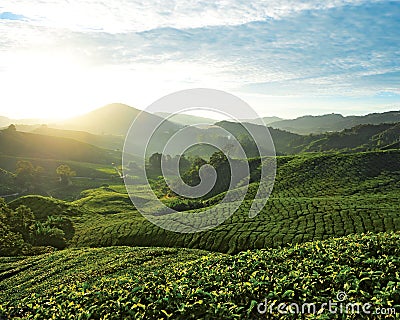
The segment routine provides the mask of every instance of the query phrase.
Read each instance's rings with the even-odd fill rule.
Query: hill
[[[268,128],[274,144],[276,153],[278,154],[292,153],[294,150],[290,147],[290,143],[302,137],[296,134],[281,130],[280,129]],[[222,121],[215,124],[228,131],[240,141],[240,136],[249,136],[243,124],[234,122]],[[256,139],[265,140],[264,136],[265,132],[264,127],[262,126],[250,123],[246,123],[246,126],[256,135]],[[256,155],[247,155],[251,157]]]
[[[265,125],[268,125],[272,123],[284,120],[284,119],[279,117],[273,116],[271,117],[262,117],[262,119]],[[257,119],[241,119],[240,122],[243,122],[255,124],[259,124],[259,120]]]
[[[103,134],[120,135],[125,136],[134,119],[142,111],[124,104],[114,103],[115,104],[110,104],[81,116],[57,124],[62,128],[66,129],[87,131],[96,134]],[[161,117],[148,113],[143,113],[143,121],[142,125],[145,127],[153,127],[153,123],[158,123]],[[176,130],[179,126],[166,120],[163,124],[163,128],[166,130]]]
[[[14,174],[8,171],[1,168],[0,169],[0,198],[3,197],[9,196],[18,192],[18,188],[15,185],[14,179],[15,180]]]
[[[237,211],[221,225],[210,231],[193,234],[178,234],[160,229],[143,218],[135,209],[128,197],[124,186],[112,185],[106,187],[84,191],[78,200],[65,204],[73,211],[78,207],[86,213],[82,216],[71,216],[76,232],[70,246],[88,246],[93,247],[118,245],[183,247],[233,253],[243,250],[284,246],[290,243],[300,243],[356,233],[393,231],[400,230],[400,205],[398,201],[398,192],[400,185],[400,151],[386,151],[351,154],[311,154],[307,155],[278,157],[278,168],[274,190],[266,205],[255,219],[248,218],[248,212],[258,186],[256,182],[251,184],[246,199]],[[46,214],[46,207],[42,198],[37,201],[32,197],[18,199],[16,205],[25,204],[35,212],[40,208],[41,214]],[[222,194],[203,202],[203,208],[211,208],[221,200]],[[196,216],[201,218],[201,209],[177,213],[191,219]],[[230,212],[234,202],[215,209],[217,214]],[[146,201],[146,195],[141,193],[139,185],[134,195]],[[175,199],[178,204],[180,199]]]
[[[146,221],[132,208],[123,206],[117,220],[110,217],[103,217],[99,215],[88,224],[84,222],[73,241],[74,245],[94,246],[125,245],[148,246],[176,246],[232,253],[253,248],[260,248],[284,246],[288,243],[300,243],[305,241],[320,240],[336,236],[355,233],[400,230],[400,208],[397,192],[400,186],[400,151],[388,151],[341,155],[319,155],[280,157],[278,161],[278,169],[274,190],[267,204],[253,220],[248,217],[248,211],[258,187],[256,182],[250,185],[247,199],[234,214],[218,227],[210,231],[193,234],[178,234],[162,230]],[[196,216],[201,217],[201,209],[179,213],[189,220]],[[231,202],[216,210],[217,215],[229,212],[235,203]],[[219,203],[223,194],[203,202],[205,207]],[[114,192],[115,199],[122,199],[123,195]],[[98,202],[102,196],[96,192]],[[86,196],[90,198],[94,195],[89,192]],[[169,219],[175,219],[172,213]]]
[[[163,118],[168,118],[168,120],[182,126],[201,124],[209,124],[211,125],[218,121],[214,119],[197,116],[185,114],[170,115],[170,114],[162,112],[158,112],[154,114]]]
[[[337,132],[331,132],[319,134],[301,135],[278,129],[268,128],[274,143],[277,155],[288,154],[299,154],[307,152],[358,152],[362,151],[398,148],[397,144],[400,140],[400,122],[398,123],[387,123],[376,125],[366,124],[357,126]],[[215,124],[230,132],[237,138],[245,136],[249,136],[242,124],[234,122],[223,121]],[[256,135],[258,139],[263,139],[264,131],[260,125],[252,124],[247,124]],[[206,134],[211,129],[206,129]]]
[[[339,151],[353,152],[360,151],[396,148],[396,143],[400,142],[400,123],[388,123],[384,124],[374,125],[368,124],[360,125],[338,132],[334,132],[322,134],[297,137],[291,142],[288,144],[293,148],[292,153],[310,152]]]
[[[400,290],[397,285],[400,249],[398,245],[400,237],[399,232],[349,236],[291,246],[283,249],[246,251],[233,256],[183,249],[114,247],[95,249],[72,249],[34,257],[0,258],[0,274],[2,294],[0,298],[0,316],[12,318],[54,318],[164,319],[168,318],[179,319],[205,318],[210,319],[253,319],[261,317],[274,318],[282,316],[277,311],[278,303],[301,305],[307,303],[321,304],[336,301],[339,310],[338,292],[345,292],[343,306],[345,310],[348,303],[371,304],[371,313],[380,306],[391,312],[399,311]],[[261,314],[265,300],[276,302],[273,313]],[[364,313],[352,313],[349,308],[345,319],[359,319]],[[321,318],[330,318],[331,314],[325,308],[321,314],[311,316]]]
[[[51,136],[71,139],[93,145],[101,148],[113,150],[123,150],[124,138],[125,137],[113,135],[97,135],[82,131],[66,130],[51,128],[46,125],[41,125],[41,126],[33,130],[32,133]]]
[[[91,145],[66,138],[55,137],[38,134],[29,133],[14,131],[8,129],[0,131],[0,154],[17,157],[36,158],[66,160],[99,163],[107,163],[118,162],[121,157],[120,153],[99,148]]]
[[[4,128],[10,125],[10,124],[14,124],[18,126],[20,130],[21,129],[26,129],[25,131],[29,130],[30,127],[33,127],[43,123],[46,123],[50,121],[49,119],[38,119],[40,118],[34,119],[12,119],[7,117],[1,116],[0,117],[0,129]]]
[[[340,131],[354,127],[363,124],[372,124],[391,123],[400,122],[400,111],[388,111],[390,112],[374,113],[363,116],[344,116],[340,114],[330,114],[318,116],[304,116],[291,120],[284,120],[270,123],[270,126],[274,128],[288,131],[299,134],[322,133],[332,131]]]

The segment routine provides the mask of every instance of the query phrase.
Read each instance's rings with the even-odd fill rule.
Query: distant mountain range
[[[349,151],[353,152],[358,151],[364,151],[382,149],[395,149],[399,148],[400,136],[400,122],[396,123],[385,123],[376,125],[370,124],[364,124],[355,126],[355,127],[338,132],[327,133],[315,135],[301,136],[297,139],[294,139],[290,146],[293,153],[306,152],[342,151]]]
[[[197,116],[185,114],[179,114],[173,115],[163,112],[158,112],[154,114],[156,115],[164,118],[168,118],[168,120],[179,125],[184,126],[191,125],[204,124],[211,125],[218,121],[214,119]]]
[[[393,123],[400,122],[400,111],[388,111],[390,112],[378,113],[374,113],[363,116],[344,116],[340,114],[330,114],[319,116],[305,116],[290,120],[283,120],[270,123],[269,125],[274,128],[288,131],[299,134],[322,133],[326,132],[339,131],[357,126],[363,124],[370,124]]]
[[[281,118],[273,116],[274,117],[264,117],[262,118],[263,122],[267,125],[284,120],[285,119]],[[254,124],[260,124],[259,119],[241,119],[241,122],[244,122]]]
[[[0,142],[0,152],[4,154],[10,153],[17,156],[42,157],[65,157],[94,161],[88,153],[98,154],[98,157],[108,161],[104,155],[104,149],[116,151],[121,151],[123,147],[125,136],[132,122],[142,111],[123,104],[111,104],[78,117],[50,125],[17,125],[18,131],[23,130],[32,132],[28,135],[18,132],[18,136],[3,138]],[[276,116],[263,119],[267,123],[273,121],[269,125],[277,154],[289,154],[305,152],[332,151],[358,151],[399,147],[400,121],[400,111],[395,111],[380,113],[376,113],[363,116],[344,116],[337,114],[318,116],[306,116],[291,120],[277,120]],[[181,115],[166,121],[162,119],[166,114],[152,114],[143,112],[141,125],[144,131],[163,121],[156,138],[149,144],[149,153],[162,152],[168,139],[186,125],[202,122],[211,124],[201,128],[197,127],[190,128],[176,143],[177,146],[186,142],[195,143],[202,140],[211,141],[217,141],[228,144],[230,137],[222,129],[227,130],[237,137],[243,136],[244,132],[241,124],[236,122],[222,121],[212,124],[214,120],[190,115]],[[204,145],[200,145],[189,150],[188,154],[208,157],[216,150]],[[136,146],[142,143],[139,135],[131,144],[131,152],[135,155]],[[263,134],[263,130],[253,123],[249,123],[257,134]],[[0,124],[8,123],[10,119],[0,116]],[[68,152],[64,153],[63,148],[57,146],[57,143],[63,146],[68,146]],[[87,150],[78,156],[76,150]]]
[[[124,104],[116,103],[110,104],[78,117],[59,122],[52,123],[42,119],[29,119],[15,120],[0,116],[0,128],[5,127],[12,123],[17,124],[18,130],[27,131],[31,131],[37,128],[41,124],[46,123],[51,127],[66,130],[72,130],[85,131],[94,134],[119,135],[124,137],[132,122],[141,111]],[[298,134],[305,135],[313,133],[337,132],[363,124],[370,124],[393,123],[400,122],[400,111],[390,111],[381,113],[373,113],[362,116],[344,116],[340,114],[329,114],[318,116],[314,116],[308,115],[289,120],[276,117],[266,117],[262,118],[265,124],[273,128],[287,131]],[[180,114],[172,117],[163,123],[163,129],[172,131],[176,131],[182,126],[200,123],[214,124],[219,121],[210,118],[202,117],[192,115]],[[162,113],[158,113],[152,114],[144,112],[146,125],[151,125],[160,120],[160,118],[166,118],[170,114]],[[260,121],[256,119],[243,119],[241,122],[256,124]]]

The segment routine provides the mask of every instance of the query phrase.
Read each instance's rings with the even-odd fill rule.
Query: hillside
[[[194,234],[185,234],[179,235],[162,230],[148,222],[138,223],[142,216],[125,206],[117,221],[110,218],[98,218],[86,228],[82,227],[83,233],[77,233],[73,241],[76,245],[95,246],[101,245],[178,246],[232,253],[251,248],[277,247],[290,243],[300,243],[306,241],[325,239],[334,236],[371,231],[376,232],[392,230],[400,230],[400,206],[396,192],[400,186],[400,152],[393,151],[342,155],[325,155],[283,157],[278,160],[278,170],[274,190],[268,202],[255,219],[248,218],[248,212],[257,188],[257,183],[251,183],[247,199],[236,212],[221,225],[211,231]],[[201,210],[178,213],[185,216],[190,221],[196,211],[201,218]],[[216,213],[230,212],[231,202],[217,209]],[[205,206],[220,202],[218,196],[205,202]]]
[[[113,247],[96,249],[72,249],[34,257],[18,258],[0,258],[0,274],[2,294],[0,298],[0,316],[6,317],[78,319],[98,318],[121,319],[189,319],[193,318],[222,319],[253,319],[261,317],[274,318],[278,317],[276,306],[272,314],[261,315],[258,310],[264,310],[258,306],[266,300],[289,304],[338,302],[337,292],[344,292],[346,296],[343,302],[345,309],[347,303],[372,303],[371,313],[377,308],[393,306],[399,311],[400,291],[397,285],[400,250],[399,246],[400,236],[399,232],[350,236],[307,243],[282,249],[246,251],[233,256],[183,249]],[[330,318],[326,308],[323,313],[313,316],[321,319]],[[347,313],[345,319],[359,319],[361,314]]]
[[[143,218],[135,209],[129,199],[124,186],[117,185],[84,191],[78,200],[65,204],[73,211],[78,207],[83,212],[83,216],[68,216],[73,221],[76,231],[70,246],[89,246],[93,247],[118,245],[183,247],[233,253],[243,250],[284,246],[290,243],[299,243],[318,240],[355,233],[393,231],[400,230],[400,205],[398,199],[398,190],[400,186],[400,151],[375,152],[338,155],[309,154],[311,155],[278,157],[278,169],[274,190],[266,205],[255,219],[248,218],[248,212],[257,188],[257,183],[251,184],[246,200],[235,213],[222,224],[211,231],[194,234],[178,234],[160,229]],[[42,198],[37,200],[33,197],[21,198],[9,204],[14,207],[23,204],[29,206],[36,214],[43,214],[47,211]],[[201,209],[178,213],[190,219],[196,216],[201,218]],[[203,202],[204,207],[212,206],[220,201],[222,194]],[[234,203],[229,203],[215,211],[223,214],[230,211]],[[146,194],[142,194],[139,185],[134,195],[146,201]]]
[[[66,130],[51,128],[45,125],[41,125],[41,126],[33,130],[32,133],[71,139],[93,145],[101,148],[113,150],[122,150],[124,142],[124,136],[108,135],[97,135],[82,131]]]
[[[18,191],[18,189],[15,185],[14,180],[14,174],[1,168],[0,169],[0,197],[2,196],[4,197],[8,195],[12,195]]]
[[[275,150],[278,155],[293,152],[293,148],[290,147],[290,144],[300,138],[302,136],[278,129],[268,128],[274,144]],[[241,136],[248,135],[247,131],[243,125],[239,123],[226,121],[222,121],[215,124],[228,131],[239,140]],[[265,140],[264,135],[265,131],[263,127],[259,125],[248,123],[246,124],[256,136],[256,139]],[[253,154],[249,157],[254,156]]]
[[[270,123],[270,126],[274,128],[288,131],[299,134],[322,133],[332,131],[340,131],[364,124],[372,124],[391,123],[400,122],[400,111],[388,111],[390,112],[374,113],[363,116],[344,116],[340,114],[330,114],[318,116],[304,116],[291,120],[284,120]]]
[[[268,125],[272,123],[284,120],[284,119],[279,117],[273,116],[271,117],[262,117],[264,124]],[[259,124],[259,119],[241,119],[240,122],[243,122],[255,124]]]
[[[87,131],[96,134],[103,134],[120,135],[125,136],[134,119],[142,111],[124,104],[114,103],[105,106],[88,113],[63,122],[58,124],[61,128],[66,129]],[[140,125],[153,127],[153,124],[158,122],[160,118],[158,116],[148,113],[143,113],[143,123]],[[166,121],[162,124],[165,130],[176,130],[179,126],[173,123]]]
[[[399,122],[395,123],[399,113],[394,111],[385,113],[356,117],[345,117],[335,114],[313,117],[307,116],[291,120],[276,121],[269,125],[269,130],[274,142],[276,153],[280,155],[306,152],[335,151],[361,151],[396,148],[399,138]],[[35,133],[51,136],[72,139],[99,147],[114,150],[122,150],[126,133],[134,118],[139,114],[139,110],[120,104],[111,104],[82,116],[70,120],[58,125],[58,129],[45,126],[28,127]],[[220,121],[211,126],[187,130],[184,135],[175,140],[176,151],[171,152],[179,153],[179,145],[201,141],[216,142],[225,141],[224,144],[229,144],[229,137],[219,127],[229,131],[238,138],[246,134],[241,123],[225,121]],[[148,155],[157,152],[162,152],[166,142],[185,124],[189,124],[200,121],[215,122],[214,120],[188,115],[176,115],[176,121],[165,121],[159,129],[148,146]],[[156,115],[144,113],[143,121],[139,124],[138,132],[152,128],[161,118]],[[209,158],[215,149],[206,146],[197,146],[188,151],[188,154]],[[310,130],[295,130],[291,127],[281,126],[282,123],[293,123],[298,127],[306,128],[311,125],[318,129],[314,132],[336,131],[324,133],[304,135],[289,132],[296,131],[307,134]],[[134,154],[141,148],[140,140],[131,138],[129,153]],[[264,130],[259,126],[253,123],[247,123],[260,139],[264,139]],[[249,156],[256,156],[253,151]],[[364,123],[378,123],[376,124],[357,124]]]
[[[395,144],[400,141],[400,123],[389,123],[385,124],[374,125],[368,124],[360,125],[338,132],[327,133],[315,135],[302,136],[295,139],[288,144],[293,148],[292,153],[310,152],[339,151],[353,152],[362,151],[394,148],[398,148]]]
[[[118,161],[121,157],[120,153],[99,148],[91,145],[66,138],[54,137],[45,135],[21,132],[20,132],[7,129],[0,131],[0,154],[17,157],[38,158],[48,159],[67,160],[98,163],[110,163]]]
[[[162,112],[158,112],[154,114],[163,118],[168,118],[168,120],[181,126],[193,125],[200,124],[213,124],[218,121],[214,119],[197,116],[185,114],[181,114],[173,115],[166,113]]]
[[[362,151],[386,149],[392,148],[397,149],[396,144],[400,139],[400,122],[398,123],[389,123],[376,125],[366,124],[357,126],[337,132],[332,132],[319,134],[301,135],[269,127],[269,131],[274,143],[277,155],[288,154],[298,154],[310,152],[358,152]],[[233,122],[223,121],[215,124],[232,133],[235,137],[240,138],[247,134],[242,124]],[[261,126],[254,124],[247,124],[257,136],[258,139],[262,139],[264,134]],[[210,128],[204,131],[209,132]]]

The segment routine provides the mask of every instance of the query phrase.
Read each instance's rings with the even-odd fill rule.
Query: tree
[[[179,164],[179,170],[181,175],[183,174],[190,169],[191,165],[190,161],[186,158],[184,154],[181,157],[177,156],[174,158],[178,158]]]
[[[0,256],[14,256],[22,254],[28,249],[29,245],[25,243],[23,239],[21,234],[15,233],[10,230],[9,226],[4,223],[0,220]]]
[[[10,124],[6,130],[4,130],[8,133],[13,133],[17,131],[16,126],[14,124]]]
[[[8,219],[8,223],[11,231],[17,233],[21,234],[23,239],[27,242],[31,241],[32,233],[34,229],[34,216],[32,212],[27,206],[21,205],[16,210],[12,211]]]
[[[199,184],[200,182],[199,169],[204,165],[208,163],[203,159],[197,156],[192,160],[192,164],[189,170],[186,171],[182,176],[182,180],[187,184],[191,186],[195,186]]]
[[[258,148],[253,138],[248,134],[243,134],[238,137],[238,140],[244,150],[246,154],[247,158],[255,157],[259,157],[260,155]]]
[[[16,182],[21,188],[34,189],[40,184],[41,178],[43,172],[43,168],[39,166],[34,166],[30,161],[24,160],[19,160],[16,165],[15,176]]]
[[[0,198],[0,256],[12,256],[22,254],[27,252],[30,246],[29,244],[24,241],[22,233],[19,232],[22,231],[27,234],[25,231],[30,229],[30,223],[28,222],[31,216],[25,209],[27,208],[17,209],[17,213],[9,208],[4,200]],[[25,230],[21,230],[21,224],[26,226]],[[21,223],[23,221],[26,223]],[[29,238],[29,235],[26,237]]]
[[[161,164],[162,154],[158,153],[155,153],[150,156],[148,164],[148,168],[150,175],[154,176],[158,176],[162,175],[161,168]]]
[[[217,151],[210,157],[209,164],[215,168],[217,175],[217,180],[213,188],[207,196],[209,197],[228,190],[229,188],[231,177],[231,170],[229,161],[226,155],[222,151]]]
[[[66,185],[70,185],[72,184],[71,177],[75,176],[76,174],[76,172],[71,169],[68,165],[64,164],[61,164],[56,170],[57,175],[59,175],[60,179],[60,183]]]
[[[209,164],[213,166],[216,170],[217,169],[221,167],[224,167],[229,165],[228,159],[226,155],[221,151],[216,151],[218,152],[214,152],[210,158]]]
[[[37,246],[51,246],[60,249],[64,249],[67,245],[65,237],[65,232],[58,228],[52,226],[46,221],[45,223],[39,222],[36,223],[36,227],[34,233],[34,244]]]

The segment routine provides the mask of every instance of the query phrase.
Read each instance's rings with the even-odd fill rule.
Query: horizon
[[[139,1],[122,6],[115,1],[58,3],[46,0],[40,1],[23,0],[18,2],[6,1],[0,5],[0,28],[5,36],[0,44],[0,85],[3,89],[0,114],[12,118],[48,118],[66,119],[94,110],[110,101],[121,101],[140,110],[167,94],[183,89],[205,87],[227,91],[241,98],[254,108],[261,117],[270,116],[292,119],[304,115],[319,115],[333,113],[348,115],[358,115],[397,109],[400,105],[400,59],[398,50],[400,21],[397,17],[400,12],[399,1],[347,0],[319,2],[314,0],[306,0],[300,4],[290,0],[265,3],[257,1],[250,5],[237,1],[231,3],[175,2],[161,4],[155,1],[144,4]]]
[[[1,113],[0,117],[4,117],[10,120],[15,121],[30,121],[29,125],[35,125],[39,124],[50,125],[65,121],[70,120],[84,116],[91,112],[116,104],[121,104],[140,111],[143,111],[143,109],[133,107],[124,103],[118,103],[110,103],[97,108],[95,108],[86,112],[76,114],[76,115],[66,117],[40,118],[31,117],[17,118],[10,117]],[[296,117],[290,118],[285,118],[275,115],[268,115],[264,116],[260,115],[260,117],[265,118],[271,118],[276,117],[282,120],[294,120],[303,117],[315,117],[333,115],[340,115],[344,117],[358,116],[362,117],[371,114],[377,113],[396,112],[400,112],[400,108],[393,107],[395,108],[390,108],[377,112],[362,112],[358,114],[353,114],[351,113],[347,114],[336,112],[332,112],[317,114],[303,114]],[[188,111],[190,112],[179,113],[179,115],[191,115],[197,117],[208,118],[217,121],[228,121],[233,120],[229,118],[225,118],[221,115],[216,116],[215,112],[209,112],[206,110],[201,110],[197,111]],[[21,123],[16,122],[13,124],[20,125],[27,125],[28,123],[21,122]],[[242,120],[254,120],[252,119],[239,119]],[[158,112],[151,113],[157,115]]]

